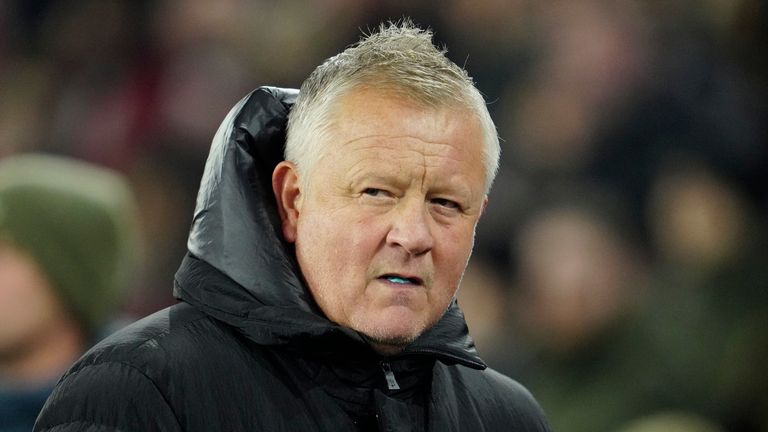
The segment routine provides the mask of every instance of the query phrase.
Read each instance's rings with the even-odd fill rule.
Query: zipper
[[[381,361],[381,367],[389,390],[400,390],[400,387],[396,380],[394,373],[391,368],[389,363],[385,361]]]

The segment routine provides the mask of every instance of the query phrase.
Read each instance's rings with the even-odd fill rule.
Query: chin
[[[421,333],[416,331],[388,331],[384,329],[372,329],[372,331],[362,333],[370,340],[377,343],[389,345],[406,346],[415,340]]]
[[[417,335],[410,334],[390,335],[363,333],[364,336],[373,349],[379,353],[385,355],[394,355],[400,352],[416,339]]]
[[[409,317],[405,317],[400,314],[393,314],[378,322],[367,321],[362,326],[357,326],[356,330],[366,337],[373,347],[381,352],[383,348],[388,347],[396,351],[400,351],[414,341],[417,337],[421,335],[427,327],[425,321]]]

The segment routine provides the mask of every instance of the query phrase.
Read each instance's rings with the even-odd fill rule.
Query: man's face
[[[307,189],[300,189],[298,182],[289,180],[293,193],[276,190],[283,203],[283,230],[287,240],[295,242],[298,262],[315,300],[329,319],[366,335],[376,348],[385,353],[397,352],[440,319],[454,296],[473,247],[475,226],[486,203],[484,191],[485,173],[481,154],[483,134],[479,122],[468,110],[427,108],[371,90],[357,90],[341,99],[328,148],[311,170]],[[276,171],[276,179],[280,170],[293,179],[296,167],[284,162]]]

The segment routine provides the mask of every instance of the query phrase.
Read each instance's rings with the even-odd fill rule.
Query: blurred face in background
[[[473,246],[475,226],[486,204],[484,167],[482,157],[483,136],[480,124],[467,109],[426,108],[400,98],[363,88],[352,91],[341,98],[329,148],[311,168],[306,189],[300,189],[296,167],[285,161],[275,171],[275,190],[283,209],[283,231],[287,240],[295,242],[297,258],[313,297],[329,319],[364,334],[376,349],[386,354],[397,352],[440,319],[454,297]]]
[[[662,258],[668,262],[688,268],[700,268],[715,267],[735,259],[748,241],[749,208],[742,196],[728,183],[709,168],[703,167],[671,167],[664,169],[654,181],[648,214],[654,242]]]
[[[628,243],[605,224],[587,212],[563,207],[545,211],[536,215],[524,228],[518,241],[517,248],[520,259],[520,281],[526,294],[519,301],[521,306],[520,315],[527,327],[526,331],[542,346],[555,351],[567,351],[591,340],[616,319],[628,302],[632,293],[632,285],[639,276],[639,264]]]
[[[23,356],[28,347],[37,343],[55,330],[61,320],[66,314],[54,290],[31,256],[0,240],[0,365],[14,358]]]

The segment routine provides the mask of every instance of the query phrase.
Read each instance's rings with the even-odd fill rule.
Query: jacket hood
[[[175,277],[174,295],[209,315],[234,327],[254,342],[266,345],[286,345],[329,352],[372,351],[360,334],[329,321],[319,309],[306,288],[295,258],[292,245],[282,240],[281,225],[271,184],[272,169],[283,159],[286,126],[289,111],[298,96],[298,90],[269,87],[260,87],[238,102],[225,117],[214,137],[201,182],[188,242],[188,253]],[[462,313],[455,300],[440,321],[403,351],[403,355],[410,353],[429,354],[449,363],[460,363],[480,370],[486,366],[477,355]]]

